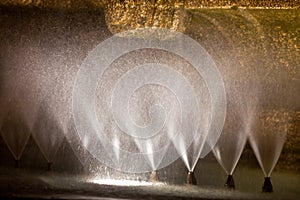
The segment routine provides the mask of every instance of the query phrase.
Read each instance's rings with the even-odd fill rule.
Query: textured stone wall
[[[59,8],[75,9],[87,7],[102,7],[108,4],[120,3],[123,4],[134,4],[138,5],[142,4],[153,5],[159,5],[175,7],[181,5],[187,8],[215,7],[231,7],[235,6],[242,7],[252,7],[261,8],[259,7],[268,8],[295,8],[299,7],[299,0],[228,0],[191,0],[149,0],[151,1],[143,0],[119,0],[115,1],[109,0],[0,0],[0,4],[5,5],[26,6],[30,6],[44,8],[52,8],[56,9]]]

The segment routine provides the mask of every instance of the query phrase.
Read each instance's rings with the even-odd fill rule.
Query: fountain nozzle
[[[47,171],[52,171],[53,162],[52,164],[52,162],[48,162],[47,165]]]
[[[153,170],[150,175],[149,182],[150,182],[154,183],[159,181],[158,178],[156,170]]]
[[[227,180],[224,186],[229,189],[235,189],[235,185],[233,177],[230,173],[227,177]]]
[[[185,182],[189,185],[197,185],[197,183],[194,173],[195,172],[189,171],[187,177],[187,181]]]
[[[19,169],[20,167],[20,160],[19,159],[15,159],[15,168]]]
[[[271,182],[270,177],[265,177],[264,186],[263,184],[262,191],[265,192],[269,192],[269,193],[273,192],[273,187]]]

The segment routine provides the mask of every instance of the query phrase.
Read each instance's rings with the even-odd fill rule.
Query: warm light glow
[[[107,185],[124,186],[142,186],[159,185],[165,185],[165,183],[161,182],[155,182],[155,183],[143,181],[131,180],[127,180],[109,179],[93,178],[95,179],[91,179],[89,182],[102,185]]]

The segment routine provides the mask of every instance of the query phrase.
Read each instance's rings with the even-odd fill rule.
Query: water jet
[[[262,189],[264,193],[265,192],[272,192],[273,188],[271,183],[270,176],[273,171],[281,153],[286,137],[287,131],[288,133],[289,119],[291,114],[292,113],[284,109],[280,109],[276,110],[271,108],[270,110],[263,110],[260,112],[258,114],[256,125],[257,130],[251,132],[249,139],[252,148],[265,177],[265,181]],[[278,90],[281,89],[283,90],[283,88],[277,88]]]
[[[296,117],[285,113],[299,112],[298,77],[297,70],[299,65],[297,27],[299,16],[297,10],[257,9],[236,7],[230,10],[197,8],[197,4],[183,3],[183,12],[177,12],[178,1],[170,0],[167,6],[159,5],[161,1],[135,1],[135,6],[123,6],[122,2],[129,3],[134,1],[117,1],[111,10],[105,13],[104,9],[81,9],[64,12],[69,8],[55,10],[12,7],[0,7],[0,133],[0,197],[9,197],[13,194],[30,198],[38,194],[60,198],[82,198],[89,199],[93,196],[113,198],[193,199],[262,199],[267,198],[298,199],[299,174],[290,173],[283,170],[300,169],[296,161],[298,154],[290,159],[298,145],[293,139],[298,136],[300,114]],[[225,126],[217,128],[214,118],[223,123],[218,106],[219,92],[214,92],[214,75],[207,65],[208,59],[207,55],[187,44],[184,36],[177,38],[175,33],[164,32],[166,37],[157,37],[153,40],[115,37],[112,44],[104,41],[119,31],[127,31],[128,27],[140,29],[144,23],[128,23],[140,20],[139,10],[147,20],[146,27],[175,27],[171,30],[181,30],[200,44],[215,62],[224,83],[227,102],[223,108],[227,106]],[[78,92],[80,109],[73,111],[72,97],[79,66],[93,56],[84,59],[88,55],[96,55],[85,67],[95,66],[84,80],[79,78],[78,86],[94,83]],[[276,163],[284,141],[287,132],[287,142],[278,166],[280,170],[274,170],[279,193],[267,195],[256,193],[257,189],[266,192],[273,191],[270,175]],[[264,177],[260,172],[250,147],[243,148],[248,138],[264,171]],[[218,143],[209,138],[212,134],[223,131]],[[101,54],[92,50],[100,43],[106,45]],[[288,104],[296,104],[293,108],[285,106],[282,99],[287,99]],[[194,63],[200,63],[202,71],[198,73]],[[96,98],[81,98],[86,94],[93,94]],[[238,190],[224,191],[224,186],[232,190],[236,183]],[[74,113],[78,114],[79,124],[73,119]],[[100,73],[95,73],[102,66],[108,66]],[[206,157],[213,146],[216,160],[211,153]],[[201,165],[194,171],[198,161],[203,158]],[[262,112],[260,122],[255,113]],[[39,170],[51,171],[40,175]],[[167,184],[159,184],[162,178]],[[190,186],[178,186],[181,182]],[[280,85],[284,86],[283,90],[277,90]],[[293,119],[285,121],[286,115]],[[133,37],[140,31],[134,30]],[[178,39],[178,46],[172,43]],[[286,111],[278,113],[281,108]],[[46,195],[42,189],[47,188]],[[184,155],[183,162],[179,158]]]

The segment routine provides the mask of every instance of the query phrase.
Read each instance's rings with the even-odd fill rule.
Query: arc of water
[[[135,50],[149,48],[159,49],[174,53],[180,56],[190,62],[204,78],[211,96],[212,114],[212,118],[214,122],[214,126],[210,126],[209,137],[209,141],[216,141],[219,136],[223,126],[226,109],[226,102],[225,91],[222,79],[216,66],[206,51],[196,42],[190,38],[182,34],[167,30],[163,30],[161,34],[161,29],[138,29],[128,34],[133,35],[145,35],[146,31],[146,36],[141,38],[135,37],[113,37],[103,42],[89,54],[79,71],[73,92],[73,112],[77,131],[81,140],[87,136],[93,138],[99,137],[100,141],[91,140],[87,148],[99,161],[102,161],[108,165],[112,165],[111,161],[99,150],[104,148],[107,152],[111,147],[110,142],[103,135],[104,125],[102,122],[96,121],[97,115],[95,112],[95,95],[97,79],[102,76],[103,72],[112,62],[123,54]],[[134,154],[122,151],[122,155],[127,158],[126,163],[131,163],[132,160],[140,159],[141,154]],[[178,158],[176,154],[170,154],[170,158],[168,158],[168,162],[160,165],[161,168]],[[139,169],[125,168],[129,166],[123,166],[125,171],[135,172],[146,170],[142,165]],[[167,32],[171,37],[163,40],[158,39],[157,36],[166,35]],[[193,139],[187,141],[186,148],[190,145]],[[194,138],[197,133],[193,131],[193,136],[188,136]],[[191,130],[187,126],[186,130]],[[102,144],[100,148],[99,142]],[[195,56],[195,51],[198,54]]]
[[[201,137],[193,143],[193,147],[192,147],[191,151],[193,151],[194,156],[192,164],[192,168],[194,168],[199,158],[203,158],[204,157],[210,152],[217,142],[222,130],[222,128],[218,128],[214,131],[212,131],[212,127],[209,132],[208,137],[207,139]],[[217,27],[217,31],[218,29],[225,37],[225,38],[228,42],[228,43],[232,45],[233,51],[235,51],[235,46],[233,45],[234,43],[229,33],[227,33],[227,29],[224,28],[215,18],[211,18],[211,17],[203,13],[198,14],[202,16],[212,24]],[[203,141],[201,140],[205,140],[205,144],[199,144],[199,141]],[[223,124],[225,120],[225,116],[223,120]],[[235,54],[230,55],[235,57]],[[243,64],[238,61],[241,65]],[[215,107],[214,105],[211,106]],[[212,119],[214,118],[213,116]]]
[[[285,141],[288,127],[289,113],[285,110],[264,110],[259,113],[258,119],[255,124],[256,128],[251,133],[249,136],[249,140],[253,150],[265,176],[269,178],[278,160]]]
[[[1,135],[3,139],[13,156],[14,156],[15,160],[20,160],[21,157],[25,148],[30,137],[30,128],[26,122],[25,117],[27,116],[22,115],[22,111],[19,111],[19,109],[15,110],[17,108],[8,108],[8,112],[4,114],[6,115],[5,116],[3,120],[3,125],[1,128]]]
[[[32,91],[28,91],[26,87],[21,84],[19,85],[15,85],[15,81],[9,76],[5,76],[5,84],[1,85],[1,89],[3,92],[0,96],[0,107],[1,111],[0,118],[0,128],[2,137],[11,152],[16,160],[20,159],[30,137],[31,132],[36,116],[36,110],[34,104],[30,96]],[[17,77],[20,76],[20,81],[25,82],[24,77],[20,74],[16,74]],[[27,92],[22,91],[26,90]]]
[[[229,131],[225,122],[225,129],[221,135],[213,151],[217,159],[221,165],[228,174],[232,174],[235,167],[236,166],[246,142],[249,131],[249,128],[253,122],[252,118],[251,111],[256,109],[257,97],[253,98],[249,97],[249,94],[246,95],[248,98],[239,98],[244,95],[238,95],[245,91],[235,91],[236,83],[235,84],[236,78],[233,83],[234,83],[233,87],[226,88],[229,96],[234,98],[230,99],[230,104],[236,104],[233,106],[239,107],[239,109],[243,111],[240,115],[241,120],[239,120],[241,125],[239,126],[244,126],[246,128],[232,128],[234,129]],[[230,29],[224,27],[216,19],[202,13],[199,15],[203,16],[217,28],[224,36],[233,49],[234,54],[230,56],[236,56],[235,52],[238,52],[233,38],[232,37],[233,35],[229,33]],[[241,15],[251,22],[261,36],[259,39],[262,40],[262,44],[265,54],[265,41],[263,41],[264,35],[259,24],[256,19],[246,13],[242,10],[238,9],[237,14]],[[243,62],[242,62],[236,57],[239,66],[244,66]],[[249,92],[248,88],[244,90],[250,93],[256,92],[253,89]],[[203,157],[206,153],[205,148],[204,149],[201,156]],[[231,85],[230,80],[226,85]],[[240,83],[241,87],[244,84]],[[230,131],[235,131],[235,135],[233,132]],[[260,88],[254,88],[257,90]],[[230,110],[229,113],[233,113]],[[231,145],[227,144],[231,143]]]
[[[33,127],[32,133],[33,137],[41,151],[48,163],[52,163],[54,160],[56,154],[64,139],[64,136],[63,131],[59,124],[55,118],[55,116],[51,115],[49,111],[47,111],[47,107],[40,107],[40,109],[38,113],[38,117]]]
[[[162,107],[158,105],[155,105],[150,108],[151,123],[148,125],[143,127],[136,125],[130,117],[128,106],[124,106],[129,100],[133,92],[145,85],[150,84],[157,84],[165,87],[173,93],[177,98],[181,107],[181,113],[182,123],[179,135],[184,133],[188,136],[184,137],[183,136],[185,144],[186,143],[194,138],[189,136],[193,136],[194,129],[198,129],[197,121],[198,117],[195,111],[199,110],[194,92],[188,81],[180,74],[166,65],[153,63],[149,63],[138,67],[136,67],[121,77],[115,88],[112,99],[112,106],[114,118],[121,130],[133,137],[142,152],[147,152],[147,157],[150,161],[152,166],[156,170],[166,151],[170,142],[166,141],[166,145],[158,154],[154,152],[153,147],[155,143],[160,142],[154,137],[162,130],[164,126],[168,126],[166,122],[168,116]],[[178,140],[176,132],[170,140]]]
[[[229,109],[228,110],[227,115],[228,117],[225,124],[223,131],[218,141],[213,150],[213,152],[217,160],[228,175],[232,175],[235,168],[239,160],[246,143],[248,137],[247,136],[247,131],[243,129],[244,125],[244,123],[239,115],[239,113],[233,113],[231,112],[236,112]]]
[[[19,127],[17,128],[16,126],[20,126],[21,123],[18,123],[18,125],[13,125],[8,123],[6,126],[12,126],[10,127],[6,127],[4,126],[1,131],[1,135],[8,148],[12,154],[15,159],[16,160],[20,160],[21,157],[25,148],[30,137],[30,133],[28,130],[24,130],[24,128],[25,126],[21,128]]]
[[[213,151],[214,154],[217,160],[228,175],[232,175],[234,171],[242,153],[244,148],[253,124],[253,116],[256,110],[258,100],[253,96],[253,92],[250,92],[254,89],[258,89],[258,87],[252,88],[247,85],[251,84],[245,84],[239,83],[240,87],[238,89],[234,87],[229,89],[233,98],[229,104],[228,107],[227,117],[222,134]]]

